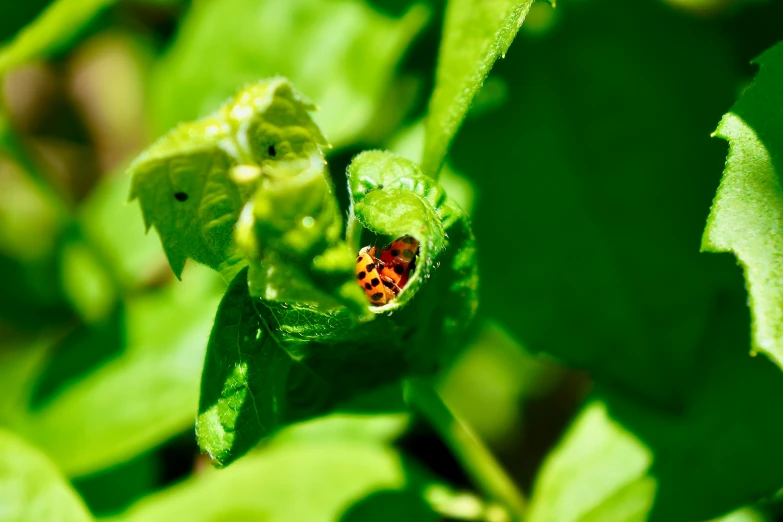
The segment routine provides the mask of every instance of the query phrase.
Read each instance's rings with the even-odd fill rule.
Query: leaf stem
[[[526,502],[522,494],[488,449],[466,424],[451,411],[429,381],[422,379],[409,379],[406,383],[406,399],[409,405],[419,410],[449,447],[482,493],[505,506],[511,519],[515,522],[521,522],[524,518],[525,506]]]

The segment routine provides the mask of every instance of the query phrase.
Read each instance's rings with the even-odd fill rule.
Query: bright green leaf
[[[152,92],[152,113],[160,133],[180,122],[207,115],[239,86],[279,73],[288,78],[319,105],[316,120],[334,145],[340,147],[365,137],[366,130],[379,110],[385,94],[392,87],[394,68],[428,17],[427,9],[421,5],[414,6],[401,18],[388,17],[374,10],[364,2],[356,0],[323,1],[319,0],[223,0],[194,3],[184,20],[172,47],[160,62]],[[401,118],[405,111],[395,107],[394,114]]]
[[[610,418],[604,404],[598,401],[587,405],[579,415],[557,448],[548,457],[547,461],[541,470],[529,511],[529,522],[580,521],[646,521],[653,502],[656,486],[655,479],[647,475],[653,457],[649,449],[631,433]]]
[[[114,3],[117,0],[58,0],[52,4],[32,23],[20,31],[13,40],[0,50],[0,76],[4,74],[13,68],[30,61],[42,58],[58,50],[70,42],[89,21],[104,8]]]
[[[255,193],[246,206],[236,227],[237,245],[250,260],[248,276],[251,294],[270,302],[287,302],[310,303],[325,309],[333,309],[343,303],[359,314],[366,310],[365,296],[354,280],[355,255],[343,241],[343,222],[341,213],[326,173],[325,161],[319,153],[312,153],[310,158],[297,162],[288,162],[279,170],[267,169],[268,174],[258,181]]]
[[[197,408],[199,379],[206,340],[222,286],[207,269],[191,272],[188,285],[175,283],[161,291],[131,297],[106,326],[86,326],[75,331],[55,346],[45,345],[9,354],[0,366],[8,375],[0,375],[0,389],[4,398],[2,421],[40,447],[70,476],[83,475],[123,461],[162,442],[191,425]]]
[[[91,516],[81,500],[55,466],[40,451],[8,431],[0,430],[0,520],[18,522],[38,522],[42,521],[61,522],[79,522],[92,520]]]
[[[534,0],[449,0],[447,8],[437,68],[435,89],[431,98],[426,126],[426,138],[422,166],[425,174],[436,175],[443,163],[449,146],[467,113],[473,100],[496,60],[505,55]]]
[[[93,248],[100,249],[106,263],[114,268],[115,276],[123,288],[136,289],[148,282],[158,280],[163,272],[168,270],[166,258],[160,247],[160,241],[153,235],[145,233],[137,205],[126,202],[131,184],[131,177],[119,174],[102,178],[79,208],[79,221]]]
[[[779,104],[783,90],[783,44],[778,44],[756,60],[760,67],[756,80],[724,117],[715,134],[729,141],[730,147],[723,178],[714,201],[704,234],[702,249],[717,252],[733,252],[744,268],[753,316],[753,349],[767,353],[778,365],[783,366],[783,190],[780,179],[783,163],[783,115],[770,109]]]
[[[276,78],[247,87],[210,117],[199,121],[178,126],[143,153],[128,170],[134,175],[131,199],[139,198],[147,227],[156,226],[173,271],[179,277],[188,257],[224,273],[230,281],[244,264],[233,243],[233,231],[241,210],[254,191],[259,180],[265,175],[276,176],[281,168],[291,175],[289,164],[309,158],[328,144],[308,114],[313,105],[295,91],[286,79]]]
[[[217,471],[211,470],[171,488],[143,499],[115,520],[127,522],[149,522],[185,519],[195,522],[209,522],[217,520],[233,520],[273,522],[305,521],[310,522],[330,522],[340,520],[347,522],[414,520],[424,522],[439,520],[423,499],[425,492],[436,484],[428,475],[402,458],[396,451],[382,445],[354,440],[326,440],[272,445],[244,459],[228,469]]]

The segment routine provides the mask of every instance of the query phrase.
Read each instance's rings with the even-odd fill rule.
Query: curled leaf
[[[236,229],[237,243],[251,261],[249,269],[250,293],[268,301],[313,303],[325,308],[334,308],[343,303],[360,313],[365,307],[364,295],[353,281],[354,256],[342,239],[343,222],[325,170],[325,162],[320,154],[314,152],[307,159],[284,163],[271,168],[266,168],[254,195],[245,207]]]
[[[468,218],[461,209],[432,178],[424,175],[416,163],[389,152],[381,151],[368,151],[357,156],[348,169],[349,182],[353,200],[353,219],[372,234],[393,238],[409,235],[417,239],[420,246],[415,271],[403,292],[389,304],[378,308],[376,312],[397,309],[405,305],[419,289],[425,281],[435,275],[442,264],[448,281],[442,291],[453,296],[443,303],[447,309],[450,303],[459,303],[456,307],[465,307],[463,312],[453,312],[464,320],[473,316],[477,303],[476,291],[478,278],[475,260],[475,243]],[[354,232],[353,243],[361,240]],[[349,229],[355,231],[359,229],[354,223]]]
[[[410,375],[431,373],[451,351],[475,311],[477,278],[473,238],[467,218],[437,183],[422,175],[416,164],[387,152],[370,152],[359,155],[348,169],[354,206],[349,221],[351,251],[340,239],[339,215],[325,195],[317,161],[311,161],[312,173],[305,169],[272,190],[259,189],[240,220],[238,236],[241,247],[254,253],[249,268],[236,277],[221,304],[210,339],[202,381],[202,393],[197,431],[200,445],[221,465],[230,463],[275,430],[297,420],[320,415],[388,386],[399,393],[394,383]],[[409,234],[419,240],[419,267],[394,301],[382,307],[371,307],[353,277],[343,285],[360,296],[361,314],[325,295],[314,299],[310,280],[322,266],[296,261],[309,259],[317,251],[315,259],[333,257],[322,262],[324,266],[343,267],[342,252],[350,254],[346,265],[351,268],[363,237],[392,238]],[[309,209],[313,222],[303,230],[289,214],[291,205]],[[286,302],[269,293],[278,283],[291,299]],[[322,232],[310,235],[311,227]],[[283,216],[279,224],[273,216]]]
[[[155,226],[173,271],[179,278],[187,257],[220,271],[230,280],[245,263],[238,254],[233,239],[233,230],[242,208],[254,192],[256,179],[265,168],[274,169],[276,165],[284,164],[290,167],[297,159],[307,159],[328,144],[308,113],[315,107],[282,78],[275,78],[247,87],[210,117],[197,121],[180,125],[154,144],[132,164],[129,170],[133,177],[130,200],[139,199],[147,228]],[[256,172],[258,176],[247,176],[246,172]]]

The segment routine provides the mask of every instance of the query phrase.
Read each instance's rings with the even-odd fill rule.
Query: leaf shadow
[[[777,489],[783,480],[783,450],[777,449],[783,437],[783,418],[776,413],[776,404],[783,395],[783,381],[780,377],[780,370],[764,357],[750,357],[744,349],[750,337],[748,314],[744,294],[738,291],[718,293],[699,351],[702,364],[690,384],[691,388],[682,398],[682,408],[677,411],[663,411],[650,405],[642,406],[632,397],[597,388],[596,392],[605,402],[611,418],[641,441],[652,453],[652,462],[647,474],[656,480],[656,488],[648,520],[673,521],[711,518],[760,499]],[[737,488],[735,476],[743,477],[743,487]]]

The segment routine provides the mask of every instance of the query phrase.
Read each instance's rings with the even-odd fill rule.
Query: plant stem
[[[409,379],[406,383],[406,399],[409,404],[417,409],[425,416],[459,461],[482,493],[505,506],[513,522],[522,522],[526,503],[521,493],[488,449],[473,432],[470,427],[455,415],[447,406],[429,381],[421,379]]]

